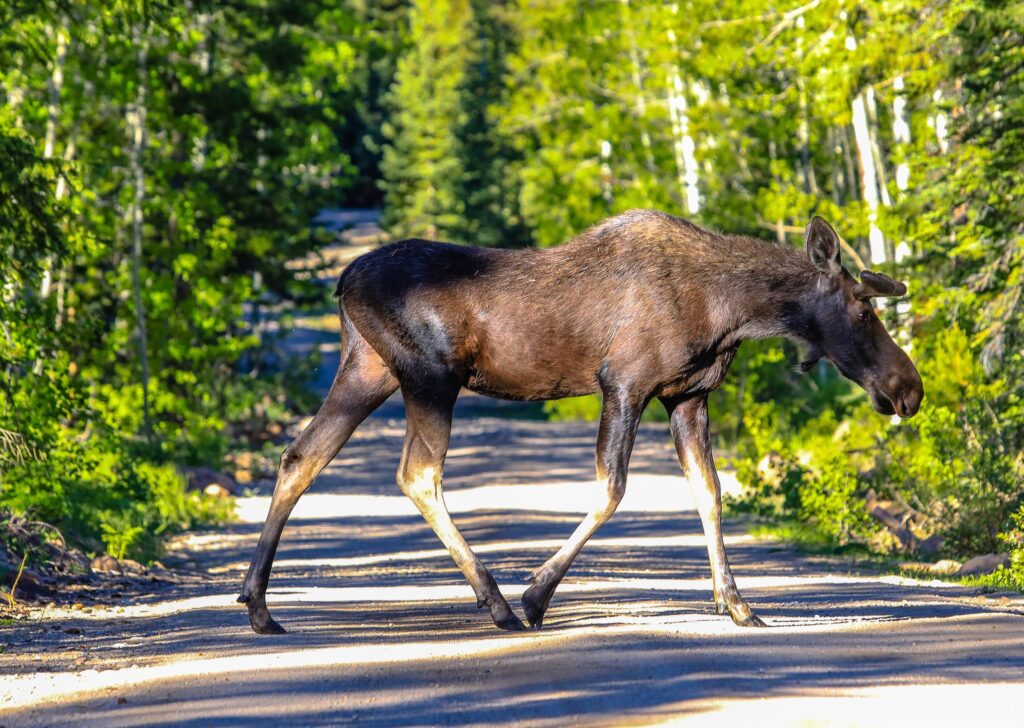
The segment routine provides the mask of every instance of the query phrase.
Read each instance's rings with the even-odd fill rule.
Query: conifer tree
[[[394,83],[388,95],[392,118],[383,129],[388,142],[381,162],[382,188],[385,193],[385,226],[394,237],[422,236],[431,239],[446,237],[459,226],[465,207],[459,192],[459,183],[463,174],[457,132],[463,122],[462,89],[471,55],[470,28],[472,15],[468,0],[416,0],[410,10],[410,27],[408,49],[400,60]]]
[[[508,137],[501,133],[496,116],[503,112],[508,88],[508,58],[516,47],[516,38],[511,21],[512,3],[476,0],[472,3],[473,15],[469,33],[471,54],[461,89],[462,116],[457,129],[458,150],[462,171],[457,192],[464,205],[461,223],[453,233],[457,240],[477,245],[510,247],[530,244],[529,234],[519,211],[518,189],[512,167],[519,157]]]

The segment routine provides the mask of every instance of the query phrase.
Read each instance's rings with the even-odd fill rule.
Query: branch
[[[811,0],[811,2],[784,13],[782,18],[771,30],[768,35],[755,46],[747,51],[747,56],[756,48],[767,45],[786,29],[798,18],[818,6],[821,0]]]

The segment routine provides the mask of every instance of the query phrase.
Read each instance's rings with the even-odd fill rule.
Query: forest
[[[301,366],[283,366],[274,337],[257,334],[254,310],[263,305],[310,303],[326,296],[288,262],[313,256],[328,240],[309,221],[323,207],[379,208],[391,239],[416,236],[482,246],[553,246],[613,213],[633,208],[657,208],[717,230],[803,246],[803,228],[814,214],[827,218],[844,238],[843,259],[852,272],[872,269],[909,282],[910,297],[879,309],[885,323],[918,364],[927,390],[921,414],[909,421],[877,416],[864,393],[823,362],[803,376],[793,369],[799,353],[778,341],[745,343],[723,388],[711,399],[720,458],[732,463],[749,492],[729,507],[780,525],[793,537],[829,547],[936,558],[1009,551],[1012,562],[992,576],[1000,585],[1024,587],[1024,299],[1024,4],[1011,0],[725,1],[561,0],[181,0],[3,0],[0,11],[0,520],[46,523],[84,551],[152,560],[168,533],[229,517],[225,504],[186,489],[184,466],[222,467],[250,431],[312,411]],[[550,418],[596,416],[596,399],[549,403]]]

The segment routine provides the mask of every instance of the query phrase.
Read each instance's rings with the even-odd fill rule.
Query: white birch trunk
[[[134,186],[132,210],[132,283],[137,331],[137,340],[142,389],[144,430],[148,436],[151,432],[149,408],[149,387],[148,338],[145,312],[141,292],[142,238],[144,218],[143,206],[145,193],[145,177],[143,165],[143,155],[146,138],[146,125],[147,81],[146,69],[148,42],[143,30],[137,27],[133,34],[137,49],[138,81],[136,103],[126,116],[132,140],[132,151],[130,162]]]
[[[810,151],[810,137],[808,104],[806,88],[803,74],[797,74],[796,83],[798,90],[800,117],[798,128],[798,139],[800,143],[800,156],[806,191],[813,196],[818,196],[818,188]],[[797,37],[797,53],[802,60],[805,56],[803,45],[805,21],[802,15],[796,19]]]
[[[613,202],[612,172],[610,162],[612,151],[612,145],[610,141],[606,140],[601,140],[600,145],[600,163],[599,172],[601,179],[602,194],[606,202],[610,207]]]
[[[875,166],[881,204],[885,207],[891,207],[892,201],[888,189],[885,167],[878,142],[877,110],[873,86],[868,86],[864,93],[866,105],[868,128],[868,135],[873,160]]]
[[[948,150],[948,120],[946,114],[940,110],[929,118],[929,124],[934,130],[941,154],[945,154]],[[933,95],[933,101],[937,104],[942,100],[942,90],[936,90]]]
[[[677,65],[673,64],[670,70],[670,82],[668,86],[668,104],[673,137],[673,147],[680,192],[685,200],[688,213],[695,216],[700,211],[699,176],[695,152],[696,146],[693,138],[689,131],[688,105],[682,80]],[[667,31],[668,41],[673,49],[677,49],[677,37],[670,27]],[[673,16],[678,15],[678,5],[672,4],[671,11]]]
[[[871,146],[867,117],[865,95],[862,91],[852,101],[852,122],[861,170],[863,198],[868,207],[870,259],[873,264],[884,263],[886,259],[884,237],[877,223],[879,201],[879,186]]]
[[[52,159],[56,143],[57,126],[60,118],[60,102],[64,79],[64,73],[68,36],[68,21],[65,16],[56,31],[56,48],[49,88],[50,96],[47,108],[47,119],[44,140],[43,158],[47,160]],[[43,273],[40,289],[40,297],[45,298],[49,297],[52,288],[54,260],[52,256],[48,256]],[[58,200],[63,193],[63,178],[59,176],[57,186]]]
[[[909,145],[911,141],[911,131],[906,99],[903,94],[904,86],[903,76],[896,76],[893,86],[896,93],[893,100],[893,138],[896,143],[902,145]],[[901,193],[906,191],[909,187],[910,169],[906,159],[906,149],[902,150],[903,157],[896,167],[895,176],[896,187]],[[898,264],[912,252],[905,240],[899,242],[894,251],[894,259]]]
[[[630,4],[630,0],[621,0],[629,42],[632,84],[635,91],[635,108],[639,123],[641,140],[644,151],[646,168],[652,173],[656,172],[650,135],[646,127],[647,106],[644,93],[639,50],[633,25]]]
[[[897,144],[909,144],[911,140],[911,132],[906,98],[903,94],[904,86],[903,76],[897,76],[894,81],[894,90],[897,92],[893,100],[893,138]],[[909,166],[905,158],[897,164],[895,178],[896,186],[901,192],[908,189],[910,173]]]

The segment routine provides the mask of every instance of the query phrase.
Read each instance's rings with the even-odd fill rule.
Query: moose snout
[[[883,415],[896,415],[904,419],[912,417],[919,411],[924,394],[922,380],[914,367],[908,372],[894,374],[887,378],[880,381],[876,380],[873,384],[869,382],[864,385],[871,396],[875,409]]]
[[[894,402],[897,416],[898,415],[902,418],[908,418],[912,417],[919,411],[923,395],[923,388],[919,383],[917,386],[906,389]]]
[[[919,411],[924,394],[923,383],[915,368],[910,376],[901,377],[889,391],[886,396],[890,401],[895,414],[904,419],[912,417]]]

